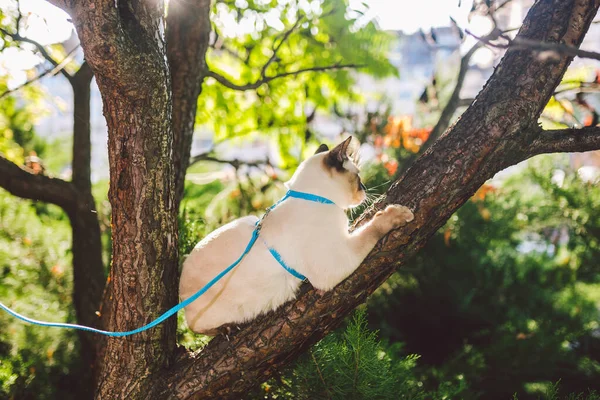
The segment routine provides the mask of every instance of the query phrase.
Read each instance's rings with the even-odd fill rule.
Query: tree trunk
[[[109,129],[109,151],[111,166],[111,180],[109,196],[112,205],[113,251],[110,288],[108,292],[109,308],[104,310],[105,327],[110,330],[121,331],[134,329],[150,322],[177,302],[176,291],[177,269],[177,227],[173,191],[173,175],[169,150],[171,131],[169,118],[170,102],[167,96],[149,97],[148,101],[131,99],[120,96],[116,89],[103,79],[98,79],[104,91],[105,111]],[[147,374],[166,364],[169,353],[175,346],[176,319],[172,318],[158,327],[132,337],[107,339],[101,365],[98,393],[98,398],[145,398],[145,385],[151,384]]]
[[[189,163],[197,106],[197,99],[201,92],[202,84],[206,76],[206,65],[205,56],[208,46],[211,29],[210,18],[210,0],[200,0],[190,3],[180,3],[174,2],[170,4],[167,22],[167,55],[171,71],[173,102],[173,158],[175,170],[175,190],[176,208],[179,209],[179,205],[183,196],[185,175]]]
[[[110,170],[109,198],[112,208],[112,232],[113,242],[111,279],[102,313],[104,328],[113,331],[131,330],[149,323],[177,302],[177,213],[175,208],[172,148],[170,75],[166,62],[165,42],[160,34],[164,5],[159,1],[135,1],[119,3],[117,8],[112,1],[96,1],[92,6],[76,3],[71,11],[87,61],[92,68],[101,92],[108,129],[108,143]],[[96,397],[108,399],[144,399],[159,368],[166,366],[175,347],[176,320],[172,318],[159,326],[131,337],[105,339],[98,367]]]
[[[88,64],[84,63],[70,80],[74,95],[73,101],[74,111],[72,170],[72,181],[79,193],[76,207],[69,212],[72,231],[73,272],[74,277],[73,298],[78,323],[88,326],[97,326],[100,320],[96,314],[99,308],[105,280],[102,253],[101,233],[94,199],[92,195],[91,174],[91,153],[90,104],[91,82],[93,74]],[[81,372],[92,385],[91,372],[95,366],[96,341],[92,334],[78,330],[81,346],[81,356],[84,368]]]

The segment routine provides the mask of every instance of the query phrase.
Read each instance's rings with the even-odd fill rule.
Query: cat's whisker
[[[392,181],[390,180],[388,180],[376,186],[368,188],[367,190],[369,191],[373,191],[373,190],[385,185],[389,183],[390,182]]]
[[[372,201],[378,198],[380,196],[377,194],[371,193],[367,193],[367,198],[371,201]]]

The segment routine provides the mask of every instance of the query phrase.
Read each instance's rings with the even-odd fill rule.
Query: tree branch
[[[190,162],[190,166],[201,161],[205,161],[214,162],[222,164],[228,164],[232,166],[237,169],[241,166],[256,167],[261,167],[271,165],[270,161],[267,159],[260,161],[244,161],[236,159],[231,160],[221,159],[217,157],[211,156],[210,153],[205,153],[192,157]]]
[[[566,56],[586,58],[600,60],[600,53],[584,50],[562,43],[554,43],[532,40],[524,38],[516,38],[512,40],[506,36],[501,35],[501,37],[507,40],[508,44],[494,43],[488,38],[484,37],[480,37],[467,30],[466,31],[467,33],[488,46],[502,49],[521,50],[530,50],[555,53],[558,56]]]
[[[556,95],[563,93],[577,90],[579,92],[598,92],[600,89],[600,83],[595,82],[585,82],[580,81],[576,82],[563,82],[560,84],[566,86],[563,88],[558,88],[553,94]]]
[[[70,81],[72,80],[72,76],[64,69],[65,64],[60,68],[58,67],[65,62],[69,57],[79,46],[75,47],[75,49],[71,50],[64,60],[60,63],[51,56],[43,45],[36,41],[22,36],[18,33],[9,33],[5,28],[0,28],[0,32],[7,36],[11,37],[14,41],[32,44],[37,50],[44,58],[46,60],[51,63],[56,71],[62,74]]]
[[[212,77],[224,86],[234,90],[244,91],[257,89],[259,87],[264,84],[274,80],[290,76],[294,76],[308,72],[315,72],[350,68],[354,68],[356,69],[364,67],[364,65],[354,64],[334,64],[336,65],[311,67],[301,69],[294,71],[282,73],[272,76],[267,76],[259,79],[253,83],[239,85],[232,82],[227,78],[211,70],[207,71],[207,76]]]
[[[69,0],[48,0],[62,8],[72,8],[68,11],[71,16],[87,61],[91,67],[101,91],[104,83],[104,77],[110,77],[109,81],[119,84],[122,92],[133,98],[147,98],[151,95],[146,91],[148,79],[158,82],[169,78],[165,76],[167,60],[157,55],[164,52],[165,45],[163,35],[158,33],[164,28],[164,0],[133,0],[116,2],[112,0],[77,1]],[[133,48],[139,60],[149,66],[142,72],[130,62]]]
[[[524,159],[540,154],[553,153],[578,152],[592,151],[600,149],[600,126],[595,126],[591,127],[586,127],[578,129],[572,129],[544,130],[538,127],[533,129],[531,135],[536,134],[530,144],[524,148]]]
[[[286,42],[289,37],[297,28],[300,24],[304,17],[299,17],[290,29],[284,33],[280,41],[277,45],[273,47],[273,52],[271,56],[267,62],[263,66],[260,73],[261,79],[266,79],[266,72],[271,63],[276,59],[278,52],[282,45]]]
[[[0,186],[12,194],[23,198],[42,201],[57,205],[68,211],[72,211],[76,207],[78,196],[76,189],[72,184],[61,179],[48,177],[43,175],[37,175],[30,172],[25,168],[15,164],[0,155]]]
[[[48,75],[52,75],[53,76],[60,72],[64,71],[64,67],[73,59],[73,54],[77,47],[72,49],[62,61],[52,68],[49,68],[33,78],[12,89],[10,89],[0,94],[0,99],[25,87],[35,82]],[[69,75],[69,82],[73,85],[75,81],[73,76]]]
[[[460,64],[459,71],[454,89],[448,101],[443,109],[437,122],[425,143],[421,147],[418,152],[413,154],[405,160],[399,168],[395,175],[397,177],[401,176],[415,161],[423,153],[444,133],[449,126],[456,111],[461,104],[460,93],[462,89],[466,75],[469,69],[469,64],[470,60],[477,50],[484,46],[482,42],[477,42],[462,56]],[[485,37],[497,37],[497,34],[491,34]]]

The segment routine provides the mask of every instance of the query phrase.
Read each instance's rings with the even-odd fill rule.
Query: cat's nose
[[[366,191],[367,189],[363,183],[361,182],[363,181],[359,181],[359,186],[360,190]]]

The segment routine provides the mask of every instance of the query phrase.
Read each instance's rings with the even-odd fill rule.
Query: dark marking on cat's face
[[[324,158],[325,165],[331,169],[334,169],[338,172],[344,172],[345,170],[343,163],[348,159],[348,148],[351,142],[352,138],[351,136],[344,141],[330,151],[328,155]]]
[[[362,182],[359,176],[358,179],[359,190],[365,191],[365,193],[367,189],[366,187]]]
[[[352,198],[351,204],[359,204],[365,199],[366,188],[361,181],[357,166],[358,162],[356,153],[349,155],[349,150],[353,139],[350,137],[344,141],[327,153],[322,160],[324,169],[328,175],[341,184]]]
[[[318,154],[327,151],[329,151],[329,147],[325,144],[321,144],[316,151],[315,154]]]

